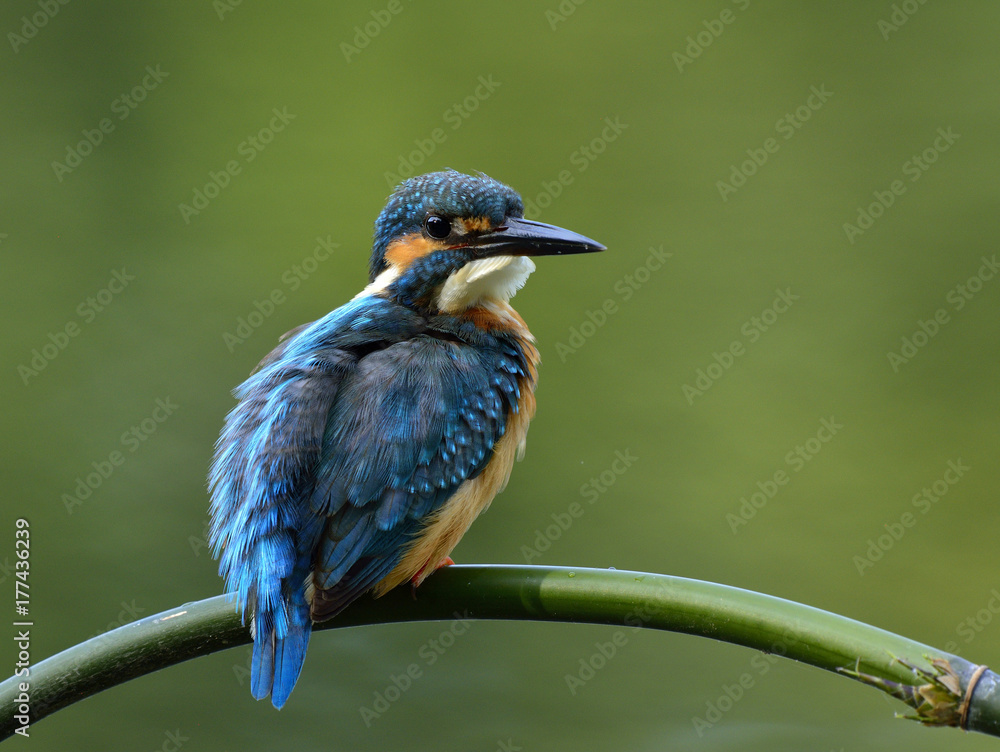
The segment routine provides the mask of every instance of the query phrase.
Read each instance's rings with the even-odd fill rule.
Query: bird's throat
[[[438,309],[444,313],[458,314],[487,300],[494,299],[506,302],[524,285],[529,275],[535,270],[535,265],[530,258],[522,256],[496,256],[472,261],[450,275],[442,286],[435,302]]]

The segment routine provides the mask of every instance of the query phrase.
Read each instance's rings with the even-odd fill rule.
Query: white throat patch
[[[437,307],[442,311],[448,313],[458,313],[476,305],[487,298],[495,298],[507,302],[524,284],[536,267],[530,258],[522,256],[497,256],[472,261],[451,275],[443,285],[437,301]]]

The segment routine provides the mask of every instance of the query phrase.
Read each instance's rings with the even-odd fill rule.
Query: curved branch
[[[579,622],[668,630],[712,638],[779,655],[847,675],[888,692],[917,710],[916,718],[927,725],[954,725],[1000,737],[1000,676],[959,657],[848,618],[786,600],[722,585],[670,576],[625,571],[525,566],[475,566],[448,566],[422,584],[415,601],[407,588],[398,588],[379,600],[363,599],[335,619],[316,626],[316,630],[381,623],[453,619],[457,611],[463,618]],[[191,658],[248,643],[251,639],[226,595],[184,605],[129,624],[75,646],[32,667],[28,692],[21,691],[22,678],[13,677],[0,684],[0,740],[24,725],[23,706],[28,705],[27,720],[33,723],[72,703],[126,681]]]

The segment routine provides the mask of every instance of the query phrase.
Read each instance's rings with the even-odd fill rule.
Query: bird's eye
[[[424,225],[425,229],[430,238],[439,239],[447,238],[451,231],[451,223],[448,219],[435,215],[431,215],[426,218]]]

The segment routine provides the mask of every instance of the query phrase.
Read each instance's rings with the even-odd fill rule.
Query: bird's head
[[[374,244],[370,264],[370,280],[375,290],[409,305],[456,314],[488,298],[508,299],[521,287],[535,267],[529,256],[574,254],[605,250],[603,245],[574,232],[523,218],[524,207],[520,196],[511,188],[485,175],[471,176],[451,170],[413,177],[398,185],[375,223]]]

